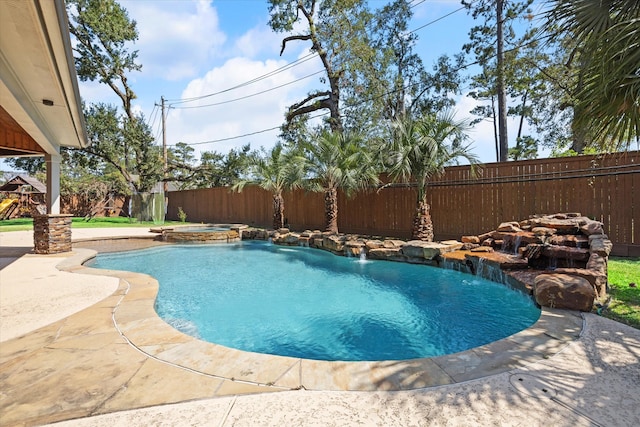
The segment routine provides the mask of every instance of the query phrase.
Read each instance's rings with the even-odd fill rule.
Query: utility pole
[[[161,96],[161,103],[162,125],[162,130],[163,152],[163,174],[164,178],[163,185],[163,190],[165,194],[165,202],[167,197],[166,195],[168,191],[168,184],[167,180],[168,176],[168,158],[167,154],[166,133],[165,105],[165,100],[163,96]]]
[[[163,184],[164,206],[164,212],[163,223],[166,217],[168,210],[168,159],[167,154],[166,131],[165,101],[164,96],[161,96],[161,104],[162,126],[163,155]]]

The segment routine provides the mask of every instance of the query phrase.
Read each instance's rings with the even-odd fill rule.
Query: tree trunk
[[[572,142],[571,149],[577,153],[582,154],[587,146],[587,142],[588,134],[585,129],[579,126],[576,117],[581,117],[584,113],[584,108],[580,106],[577,102],[573,109],[574,116],[571,124],[572,134]],[[581,83],[578,84],[581,86]]]
[[[528,91],[525,91],[522,100],[522,108],[520,120],[519,124],[518,133],[515,141],[519,141],[521,137],[525,117],[526,105]]]
[[[508,159],[507,113],[505,81],[504,58],[503,20],[503,0],[496,0],[497,36],[497,76],[498,116],[498,122],[500,149],[500,161],[505,163]]]
[[[430,214],[430,207],[426,200],[426,195],[423,199],[419,199],[416,206],[416,211],[413,222],[412,237],[413,240],[433,241],[434,236],[433,231],[433,226]]]
[[[330,188],[325,190],[325,210],[326,224],[325,231],[330,233],[337,234],[338,232],[338,226],[337,221],[338,215],[338,211],[337,188]]]
[[[491,95],[491,105],[493,117],[493,122],[494,138],[496,154],[496,162],[500,162],[500,150],[498,133],[497,124],[497,118],[495,106],[495,97]]]
[[[284,200],[282,194],[278,192],[273,194],[273,225],[274,231],[284,227]]]

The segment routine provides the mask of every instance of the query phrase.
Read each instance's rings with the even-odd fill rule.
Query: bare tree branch
[[[323,96],[330,96],[332,92],[328,91],[323,91],[321,92],[317,92],[309,94],[305,99],[301,101],[290,106],[290,109],[296,109],[300,107],[315,98],[317,98]]]
[[[322,109],[331,109],[331,91],[314,92],[308,96],[303,100],[290,106],[286,116],[287,123],[291,121],[294,117]],[[313,100],[316,100],[310,105],[304,105]],[[326,97],[318,100],[321,97]]]
[[[294,110],[290,109],[286,116],[288,122],[290,122],[294,117],[323,109],[331,109],[332,103],[330,98],[324,98],[311,105],[306,106],[298,108]]]
[[[307,35],[301,35],[289,36],[283,39],[281,47],[280,56],[282,56],[286,46],[287,41],[299,40],[303,40],[304,41],[313,39],[311,38],[313,37],[309,34]]]

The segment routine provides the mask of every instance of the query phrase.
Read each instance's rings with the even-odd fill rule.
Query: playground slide
[[[5,199],[0,202],[0,217],[4,215],[5,211],[7,211],[13,204],[17,202],[17,200],[8,198],[9,199]]]

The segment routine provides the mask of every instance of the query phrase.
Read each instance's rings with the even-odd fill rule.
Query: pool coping
[[[112,308],[113,325],[127,343],[145,355],[163,363],[203,375],[248,384],[282,390],[304,389],[311,390],[373,391],[378,390],[393,391],[418,389],[465,382],[517,369],[549,358],[580,337],[583,329],[583,316],[578,312],[543,307],[538,321],[528,328],[506,338],[462,352],[436,357],[397,361],[350,362],[312,360],[247,352],[203,341],[180,332],[162,320],[153,309],[159,286],[158,281],[149,275],[123,271],[97,269],[82,265],[96,256],[97,250],[74,247],[74,254],[57,265],[58,270],[83,274],[112,276],[120,279],[118,288],[113,295],[121,296]],[[90,240],[112,240],[106,238]]]

